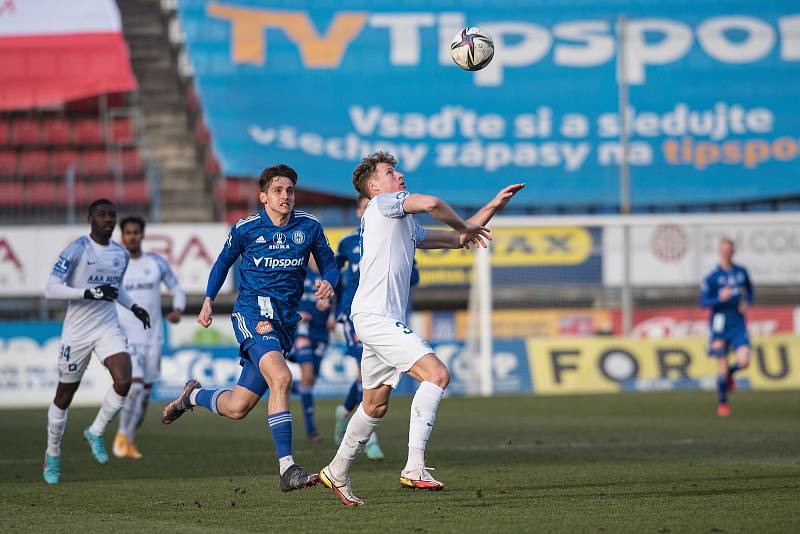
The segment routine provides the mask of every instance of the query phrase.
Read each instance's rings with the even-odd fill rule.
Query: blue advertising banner
[[[61,324],[54,322],[39,323],[0,323],[0,408],[14,406],[45,406],[51,401],[57,385]],[[153,398],[161,402],[173,399],[189,379],[197,379],[206,387],[232,389],[241,373],[237,347],[228,340],[220,339],[216,345],[185,344],[176,340],[166,341],[163,349],[160,377],[153,386]],[[496,392],[506,394],[532,392],[531,373],[524,339],[496,341],[493,363]],[[333,342],[322,361],[319,375],[314,391],[318,397],[344,397],[357,376],[357,365],[354,359],[346,355],[343,343]],[[437,354],[450,369],[452,380],[448,390],[451,394],[462,395],[478,391],[479,385],[476,381],[475,356],[465,354],[463,342],[432,342]],[[97,361],[91,361],[76,397],[76,404],[99,404],[111,383],[107,370]],[[397,388],[397,394],[413,394],[418,382],[405,376]],[[295,377],[299,378],[299,367],[290,362]]]
[[[179,14],[214,145],[227,175],[256,176],[265,167],[281,160],[298,168],[301,187],[350,196],[355,194],[349,178],[360,156],[380,148],[396,153],[410,189],[434,193],[462,206],[480,204],[504,184],[517,180],[529,183],[518,200],[526,205],[612,203],[618,201],[618,169],[621,157],[618,80],[629,88],[630,102],[626,122],[632,138],[627,158],[632,168],[632,202],[662,204],[734,200],[799,193],[800,121],[800,7],[793,1],[737,1],[713,2],[620,0],[613,2],[598,0],[463,2],[436,0],[426,3],[304,0],[179,0]],[[449,57],[450,40],[463,26],[478,26],[495,38],[496,54],[490,66],[473,74],[457,68]]]

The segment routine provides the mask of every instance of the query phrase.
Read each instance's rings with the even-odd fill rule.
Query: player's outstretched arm
[[[413,194],[409,194],[403,201],[403,212],[411,214],[427,213],[437,220],[446,224],[458,232],[461,232],[467,229],[467,224],[446,202],[439,198],[431,195]]]
[[[515,194],[525,187],[525,183],[517,183],[505,187],[489,202],[480,209],[475,215],[468,219],[468,222],[483,226],[487,224],[495,214],[503,209]]]

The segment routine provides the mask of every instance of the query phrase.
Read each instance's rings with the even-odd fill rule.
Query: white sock
[[[334,458],[330,464],[331,475],[338,481],[342,481],[346,479],[350,466],[358,453],[362,450],[373,432],[380,422],[381,418],[376,418],[368,416],[363,408],[363,404],[359,404],[348,424],[345,434]]]
[[[409,451],[407,463],[404,470],[409,470],[424,463],[424,456],[426,445],[429,439],[435,420],[437,408],[444,393],[443,389],[430,382],[425,381],[420,385],[412,400],[409,433]]]
[[[47,428],[48,432],[47,447],[47,454],[55,457],[60,456],[60,445],[67,421],[68,409],[63,410],[59,408],[52,402],[48,410],[48,423]]]
[[[137,426],[142,413],[144,396],[144,383],[134,382],[125,400],[124,406],[120,412],[119,433],[126,435],[132,443],[135,439],[135,435]]]
[[[288,455],[279,459],[279,471],[281,476],[289,467],[295,464],[295,462],[292,455]]]
[[[117,394],[111,386],[106,394],[103,401],[100,409],[94,421],[88,430],[94,434],[99,436],[104,434],[107,426],[114,418],[121,409],[125,401],[125,397]]]

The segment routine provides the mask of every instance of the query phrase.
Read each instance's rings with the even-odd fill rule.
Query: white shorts
[[[157,343],[131,343],[132,379],[140,379],[146,384],[151,384],[156,381],[160,373],[161,353],[161,346]]]
[[[374,389],[384,384],[396,387],[402,374],[406,372],[422,357],[434,351],[429,344],[402,322],[389,317],[366,313],[358,313],[352,317],[355,330],[363,346],[361,365],[362,383],[364,389]]]
[[[59,381],[65,383],[75,383],[81,380],[88,366],[92,352],[98,358],[101,363],[108,357],[120,353],[129,353],[130,350],[126,338],[117,326],[104,331],[98,339],[88,344],[67,346],[61,345],[58,362],[59,376]]]

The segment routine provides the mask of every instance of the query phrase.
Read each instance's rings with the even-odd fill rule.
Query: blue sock
[[[275,446],[278,459],[288,456],[292,454],[292,420],[291,413],[288,411],[279,412],[268,416],[268,422]]]
[[[299,389],[300,385],[299,381],[293,381],[292,384],[290,392],[290,393],[294,395],[298,395],[300,394]]]
[[[297,389],[300,396],[303,408],[304,419],[307,435],[313,435],[317,433],[315,425],[314,416],[315,411],[314,406],[313,389],[302,385],[298,385]]]
[[[360,380],[355,380],[352,385],[343,404],[348,412],[352,412],[355,407],[361,402],[363,395],[362,385]]]
[[[197,393],[195,399],[195,405],[200,406],[210,411],[216,415],[220,415],[217,409],[217,399],[222,393],[230,390],[224,389],[200,389]]]
[[[729,368],[729,373],[732,375],[741,369],[741,368],[738,362],[734,362]]]
[[[721,404],[727,403],[728,386],[727,381],[727,376],[723,375],[718,375],[717,377],[718,399],[718,403]]]

